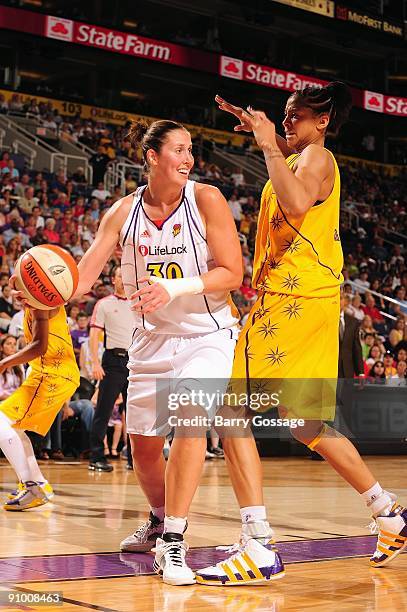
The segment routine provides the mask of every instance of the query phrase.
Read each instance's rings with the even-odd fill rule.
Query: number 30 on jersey
[[[151,275],[160,278],[165,278],[170,279],[183,278],[183,273],[181,267],[176,262],[172,262],[168,263],[165,268],[165,262],[157,262],[155,263],[147,263],[146,269]]]

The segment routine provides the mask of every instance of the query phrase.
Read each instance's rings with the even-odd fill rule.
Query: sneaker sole
[[[125,546],[124,547],[120,546],[120,551],[123,552],[130,552],[128,553],[137,552],[149,552],[155,547],[156,543],[155,541],[150,544],[133,545]],[[162,534],[157,536],[161,538]]]
[[[196,584],[221,587],[246,586],[263,584],[267,584],[271,581],[281,579],[286,575],[284,571],[274,575],[268,579],[255,579],[247,581],[248,580],[240,580],[236,582],[228,581],[223,583],[220,581],[216,581],[206,580],[198,575],[196,577]]]
[[[29,505],[25,507],[11,506],[3,505],[3,509],[7,511],[23,511],[42,506],[43,505],[49,502],[48,498],[43,500],[39,500],[31,505]]]
[[[370,567],[375,568],[379,568],[384,567],[390,563],[401,553],[405,550],[407,549],[407,540],[404,545],[398,550],[393,553],[392,556],[388,557],[387,559],[380,563],[375,563],[371,561],[370,562]]]
[[[175,586],[183,586],[192,585],[196,583],[196,581],[195,577],[192,579],[187,579],[183,580],[174,578],[175,579],[168,578],[164,578],[163,574],[163,570],[159,569],[155,569],[153,565],[153,570],[159,575],[162,577],[164,583],[169,584]]]

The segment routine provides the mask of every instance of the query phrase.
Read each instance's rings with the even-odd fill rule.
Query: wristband
[[[151,283],[157,283],[164,287],[164,288],[168,293],[170,297],[170,304],[175,298],[186,295],[195,295],[203,293],[204,289],[204,284],[202,280],[199,276],[190,277],[186,278],[168,279],[151,276],[148,281]]]

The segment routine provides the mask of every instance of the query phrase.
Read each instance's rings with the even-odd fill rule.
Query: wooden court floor
[[[199,586],[175,587],[163,584],[160,578],[151,572],[152,554],[120,554],[118,545],[146,516],[146,505],[134,475],[126,470],[123,463],[116,463],[114,472],[109,474],[88,473],[87,463],[66,464],[47,462],[41,467],[56,491],[54,502],[37,509],[19,513],[0,512],[0,592],[7,590],[20,594],[53,591],[62,592],[63,606],[0,605],[1,610],[98,610],[116,612],[137,612],[223,610],[227,612],[272,611],[357,611],[382,612],[407,610],[407,555],[403,554],[388,567],[378,570],[369,569],[368,559],[376,541],[367,528],[370,519],[358,495],[337,477],[327,464],[300,458],[277,458],[264,460],[266,506],[286,565],[286,577],[267,586],[224,588]],[[215,546],[236,542],[240,525],[239,514],[223,461],[215,458],[205,463],[203,479],[192,506],[188,539],[191,549],[189,555],[191,567],[201,567],[219,560]],[[368,457],[367,461],[384,487],[398,494],[402,502],[407,503],[407,457]],[[0,463],[0,494],[3,498],[15,484],[12,471],[4,461]]]

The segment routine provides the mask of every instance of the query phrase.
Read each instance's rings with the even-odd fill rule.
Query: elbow
[[[295,200],[284,202],[286,201],[281,201],[280,203],[284,209],[290,216],[291,218],[295,220],[303,218],[306,213],[313,204],[304,199],[296,198]]]
[[[239,270],[239,272],[232,274],[228,288],[229,291],[233,291],[239,289],[241,286],[243,282],[243,270]]]

